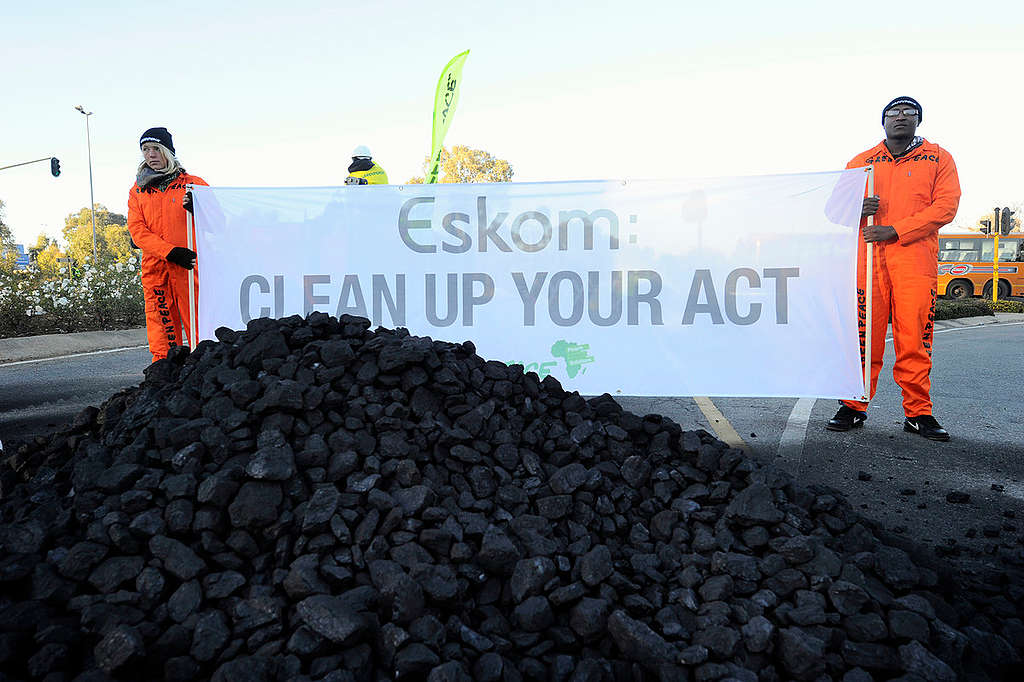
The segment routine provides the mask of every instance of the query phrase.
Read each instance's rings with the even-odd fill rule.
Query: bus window
[[[944,262],[973,262],[983,260],[981,243],[986,240],[976,239],[940,239],[940,249],[938,260]],[[989,260],[991,260],[992,249],[990,244],[989,249]]]
[[[1020,244],[1020,240],[1004,238],[1000,240],[999,255],[999,262],[1014,262],[1018,260],[1018,248]],[[991,262],[993,258],[993,246],[994,240],[984,240],[981,249],[979,261],[984,262]]]

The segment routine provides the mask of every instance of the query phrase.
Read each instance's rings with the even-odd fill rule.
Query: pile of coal
[[[81,414],[68,430],[13,455],[0,477],[0,680],[308,680],[555,681],[682,680],[935,680],[1021,678],[1023,581],[1017,576],[986,576],[969,590],[885,541],[835,493],[797,488],[785,474],[763,467],[702,431],[684,431],[670,420],[627,413],[608,395],[588,400],[518,367],[480,358],[471,343],[451,344],[384,329],[371,330],[366,319],[312,314],[308,319],[254,320],[245,332],[218,330],[218,340],[152,365],[143,384]]]

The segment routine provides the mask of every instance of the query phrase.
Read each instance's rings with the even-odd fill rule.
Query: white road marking
[[[56,360],[66,359],[118,352],[122,351],[142,349],[147,348],[146,344],[141,346],[126,347],[71,354],[53,357],[2,363],[0,363],[0,368],[4,367],[42,362]]]
[[[811,412],[816,402],[816,398],[799,398],[794,405],[779,443],[777,457],[797,463],[802,466],[804,442]]]
[[[957,331],[971,330],[996,326],[1001,327],[1022,325],[1024,322],[1010,322],[1000,323],[993,323],[961,327],[955,327],[938,330],[933,330],[933,335],[950,332]],[[886,343],[890,343],[894,338],[890,335],[886,337]]]
[[[708,397],[693,397],[693,399],[706,418],[717,437],[731,447],[749,451],[748,447],[729,422]]]

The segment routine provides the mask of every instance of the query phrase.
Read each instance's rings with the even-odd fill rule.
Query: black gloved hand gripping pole
[[[195,268],[188,269],[189,311],[189,321],[188,338],[191,348],[194,349],[197,345],[196,331],[198,326],[197,321],[198,308],[195,292]],[[194,202],[192,206],[193,211],[186,211],[187,227],[187,244],[189,249],[196,252],[196,244],[194,232],[195,228],[194,214],[195,210]],[[193,186],[190,184],[186,186],[186,192],[192,193]],[[193,194],[193,203],[195,199],[195,195]]]

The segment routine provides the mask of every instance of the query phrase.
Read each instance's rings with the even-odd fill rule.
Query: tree
[[[30,247],[27,251],[31,260],[39,271],[45,275],[50,276],[56,276],[59,272],[62,264],[57,261],[57,258],[64,256],[63,255],[56,240],[50,238],[44,233],[40,233],[37,238],[35,245]]]
[[[27,253],[29,254],[31,262],[37,259],[39,253],[43,251],[52,243],[55,243],[44,233],[40,233],[37,238],[35,245],[28,248]]]
[[[439,176],[439,183],[510,182],[514,172],[508,161],[496,158],[486,151],[475,149],[462,145],[455,145],[449,152],[448,148],[442,148]],[[427,156],[424,162],[424,175],[411,178],[405,184],[422,184],[429,169],[431,158]]]
[[[63,255],[56,242],[51,240],[45,247],[37,252],[35,258],[36,268],[45,275],[50,276],[56,276],[60,271],[63,264],[56,260]]]
[[[105,243],[109,252],[116,262],[124,262],[133,256],[139,255],[140,252],[133,250],[131,243],[130,233],[125,225],[109,225],[104,228],[103,233]]]
[[[4,222],[4,211],[5,205],[2,199],[0,201],[0,248],[6,249],[14,247],[14,239],[12,231]]]
[[[4,222],[4,202],[0,199],[0,272],[9,272],[13,270],[17,256],[14,237],[12,231]]]
[[[128,241],[129,237],[126,225],[127,221],[124,215],[111,212],[102,204],[95,204],[96,234],[96,251],[98,260],[124,260],[132,255]],[[68,214],[62,233],[68,246],[67,252],[78,264],[92,258],[93,246],[92,214],[87,206],[76,213]]]

